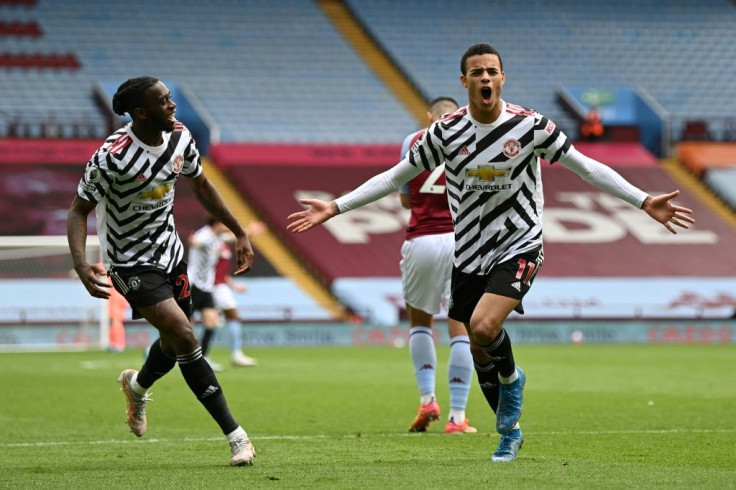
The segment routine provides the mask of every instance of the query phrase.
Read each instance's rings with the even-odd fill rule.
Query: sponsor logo
[[[552,121],[549,121],[547,125],[546,126],[545,131],[551,134],[555,130],[556,126]]]
[[[210,396],[214,394],[218,391],[219,388],[215,386],[211,385],[208,386],[208,387],[201,396],[200,398],[202,399]]]
[[[469,155],[470,152],[469,151],[467,147],[468,146],[463,146],[460,151],[459,154],[462,155]]]
[[[142,182],[146,180],[146,178],[145,174],[142,173],[138,175],[135,180],[138,182]]]
[[[426,363],[420,368],[420,372],[422,370],[434,370],[434,366],[428,363]]]
[[[466,177],[476,177],[482,181],[494,181],[496,177],[501,177],[507,174],[507,169],[497,169],[491,165],[481,165],[476,169],[466,169]]]
[[[518,291],[520,293],[521,285],[519,281],[515,281],[517,282],[511,283],[511,287],[512,287]]]
[[[137,290],[139,289],[141,285],[141,281],[139,277],[137,276],[133,276],[128,279],[128,287],[132,290]]]
[[[453,377],[449,382],[449,384],[465,384],[464,380],[462,378],[458,377]]]
[[[484,382],[486,383],[481,383],[480,386],[483,389],[491,389],[499,385],[497,383],[489,382]]]
[[[520,143],[517,140],[511,139],[506,141],[503,145],[503,152],[507,157],[512,158],[518,155],[520,151],[521,147]]]
[[[173,168],[174,173],[180,173],[183,167],[184,161],[183,155],[179,155],[174,158],[172,169]]]
[[[94,185],[88,184],[83,184],[82,187],[83,190],[88,193],[95,193],[97,189],[96,188]]]
[[[466,184],[465,189],[467,190],[490,191],[506,190],[511,188],[511,184],[496,185],[488,184]]]
[[[168,200],[163,200],[153,204],[134,205],[132,208],[135,211],[149,211],[159,209],[168,206],[174,199],[166,199]]]
[[[497,169],[492,165],[481,165],[476,169],[466,169],[466,177],[471,177],[476,178],[481,181],[494,181],[498,177],[506,176],[508,169]],[[490,191],[506,190],[511,188],[511,184],[465,184],[465,190]]]
[[[139,198],[144,199],[150,199],[159,200],[163,199],[166,194],[173,188],[173,183],[167,183],[154,188],[150,191],[144,192],[139,193]]]
[[[101,178],[101,172],[98,166],[91,166],[86,169],[84,179],[88,184],[93,184],[99,182]]]

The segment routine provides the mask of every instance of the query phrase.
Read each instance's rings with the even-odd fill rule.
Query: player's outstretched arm
[[[676,234],[677,232],[673,225],[686,229],[689,228],[689,224],[695,222],[694,218],[688,215],[692,214],[692,210],[681,206],[673,205],[670,201],[679,195],[679,189],[670,193],[656,196],[648,196],[643,203],[642,208],[650,216],[657,221],[663,224],[671,233]]]
[[[662,224],[673,234],[677,233],[673,225],[683,228],[689,228],[689,223],[695,223],[694,219],[688,215],[693,213],[689,208],[673,205],[670,201],[679,195],[679,190],[656,196],[651,196],[633,185],[612,169],[604,164],[586,156],[573,148],[566,156],[559,161],[562,165],[576,173],[588,182],[596,187],[633,205],[642,209],[654,219]]]
[[[301,205],[308,206],[306,210],[294,213],[288,216],[289,224],[286,228],[295,233],[301,233],[314,227],[343,212],[358,208],[375,201],[399,189],[399,187],[421,173],[422,169],[415,167],[405,158],[393,167],[369,179],[356,189],[336,200],[330,202],[313,199],[304,199],[300,200]]]
[[[323,223],[334,216],[340,213],[337,204],[333,201],[324,201],[316,199],[301,199],[299,203],[307,207],[307,209],[292,214],[287,217],[290,222],[287,226],[287,230],[297,233],[301,233]]]

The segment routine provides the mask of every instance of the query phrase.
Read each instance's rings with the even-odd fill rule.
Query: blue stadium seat
[[[66,83],[57,83],[55,78],[29,71],[17,74],[7,70],[0,71],[1,86],[17,85],[21,92],[1,91],[0,106],[9,113],[23,113],[31,105],[37,110],[61,111],[74,107],[104,127],[92,98],[92,87],[99,80],[124,80],[131,77],[147,74],[189,86],[214,118],[220,129],[223,140],[248,142],[269,141],[342,143],[369,140],[382,143],[397,142],[417,125],[415,120],[363,63],[312,1],[224,0],[212,5],[194,0],[169,1],[139,0],[101,5],[93,0],[60,0],[53,2],[39,2],[34,9],[16,9],[4,11],[9,20],[36,20],[46,34],[35,40],[15,40],[6,48],[14,52],[33,51],[75,52],[83,66],[76,74],[58,74]],[[42,98],[34,88],[41,88]]]
[[[507,100],[540,111],[569,131],[577,126],[556,105],[555,90],[562,85],[640,85],[657,99],[673,116],[673,127],[681,127],[685,119],[693,117],[732,116],[736,111],[733,82],[736,77],[736,63],[725,62],[736,58],[736,6],[730,0],[651,0],[646,2],[627,0],[611,3],[578,0],[507,2],[449,2],[441,0],[345,0],[351,9],[415,81],[423,92],[432,96],[444,94],[465,98],[459,81],[459,58],[469,45],[482,41],[494,45],[502,53],[507,79],[504,95]]]

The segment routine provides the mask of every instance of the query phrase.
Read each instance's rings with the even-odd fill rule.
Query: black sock
[[[148,389],[159,379],[169,372],[173,368],[176,363],[176,357],[163,351],[160,344],[160,337],[154,341],[149,350],[147,358],[138,374],[137,379],[138,384],[142,387]]]
[[[515,369],[515,364],[510,339],[503,328],[502,330],[496,339],[489,345],[480,347],[491,357],[492,362],[496,365],[501,376],[508,377],[514,373]]]
[[[197,348],[193,353],[176,357],[180,368],[186,382],[197,398],[207,410],[220,427],[224,434],[228,434],[235,430],[239,425],[232,416],[228,408],[223,392],[213,371],[202,355],[201,349]]]
[[[210,329],[208,328],[204,328],[200,344],[202,353],[203,356],[207,356],[212,338],[214,334],[215,330],[214,328]]]
[[[498,368],[492,361],[490,363],[484,366],[479,365],[475,362],[474,365],[481,390],[487,401],[494,413],[497,411],[499,400],[499,391]]]

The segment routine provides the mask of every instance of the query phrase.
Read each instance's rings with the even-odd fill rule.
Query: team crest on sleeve
[[[101,172],[98,166],[89,166],[85,171],[85,175],[84,179],[87,184],[94,184],[100,181],[101,177]]]
[[[521,147],[520,143],[514,139],[508,139],[503,145],[503,152],[506,157],[512,158],[516,156],[520,153]]]
[[[181,155],[177,155],[179,156],[176,156],[173,162],[173,170],[176,174],[180,173],[183,167],[184,161],[184,157]]]
[[[556,125],[551,121],[550,120],[546,126],[545,131],[551,134],[554,132]]]

